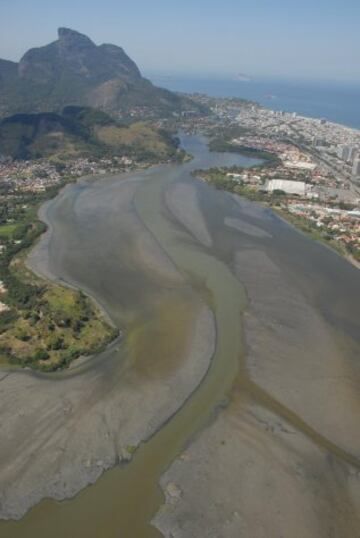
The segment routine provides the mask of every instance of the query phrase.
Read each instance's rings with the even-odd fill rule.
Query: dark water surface
[[[242,330],[242,313],[246,306],[246,291],[232,271],[234,252],[255,249],[263,251],[290,276],[294,284],[337,331],[341,330],[343,338],[357,339],[356,329],[359,312],[360,272],[330,250],[308,239],[268,211],[248,203],[245,210],[226,193],[221,193],[191,177],[190,172],[196,168],[218,165],[252,165],[255,161],[232,154],[210,154],[202,139],[195,137],[183,137],[184,148],[196,158],[185,165],[163,166],[134,174],[127,180],[137,182],[134,210],[184,277],[188,288],[208,302],[216,317],[217,339],[216,349],[212,364],[205,379],[179,412],[149,441],[141,445],[130,464],[118,466],[103,475],[96,484],[84,490],[72,500],[60,503],[45,499],[20,521],[0,524],[0,536],[6,538],[24,537],[29,538],[62,537],[91,538],[100,537],[153,538],[161,536],[149,523],[164,499],[157,483],[161,475],[191,439],[211,418],[216,407],[228,397],[235,379],[240,378],[244,390],[251,390],[252,385],[247,375]],[[54,227],[54,234],[48,246],[52,271],[58,276],[91,292],[108,311],[115,322],[123,325],[134,320],[135,313],[151,304],[150,297],[163,291],[147,273],[131,264],[131,239],[122,232],[116,213],[116,194],[120,180],[110,178],[70,187],[49,205],[48,216]],[[209,248],[200,245],[168,211],[164,204],[164,193],[175,182],[191,183],[196,186],[201,208],[213,241]],[[256,237],[245,236],[223,225],[225,217],[238,217],[269,235]],[[119,354],[110,355],[104,363],[99,360],[89,364],[88,368],[108,369],[111,377],[119,362]],[[87,192],[96,189],[97,204],[89,206]],[[298,428],[305,430],[305,426],[299,423]],[[322,444],[321,436],[315,442]]]

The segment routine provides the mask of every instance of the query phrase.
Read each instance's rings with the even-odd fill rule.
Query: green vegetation
[[[28,250],[45,230],[45,225],[36,219],[38,205],[46,199],[53,196],[62,185],[40,194],[20,194],[7,197],[6,212],[2,212],[3,219],[9,215],[15,222],[7,227],[7,235],[2,240],[3,249],[0,255],[0,278],[6,290],[0,297],[1,302],[7,305],[8,309],[0,313],[0,363],[27,366],[45,371],[51,371],[66,367],[73,360],[81,355],[87,355],[101,351],[119,332],[108,325],[97,307],[80,291],[58,286],[40,279],[26,267],[25,260]]]
[[[211,141],[209,145],[210,150],[216,152],[227,152],[238,153],[242,155],[263,160],[266,163],[262,163],[262,166],[275,166],[279,165],[281,161],[279,159],[275,154],[265,151],[263,151],[245,146],[233,144],[229,141],[220,138],[216,138]]]
[[[276,212],[283,218],[308,235],[314,239],[323,243],[328,246],[329,246],[337,252],[342,255],[346,255],[346,249],[339,241],[335,240],[332,234],[328,230],[324,229],[318,228],[314,222],[304,217],[297,215],[295,215],[284,208],[275,208]]]
[[[225,190],[245,197],[252,201],[263,202],[270,205],[279,206],[282,201],[284,192],[280,191],[275,191],[271,194],[248,185],[243,182],[232,179],[226,176],[226,173],[236,171],[238,174],[240,167],[226,169],[216,168],[205,170],[194,170],[193,175],[204,180],[219,190]]]
[[[278,166],[281,162],[279,158],[274,154],[266,151],[262,151],[257,149],[232,143],[232,140],[241,136],[252,134],[250,130],[237,124],[233,124],[218,130],[216,136],[210,140],[209,147],[210,151],[219,152],[227,152],[238,153],[242,155],[262,160],[263,161],[260,166],[269,166],[273,167]]]
[[[314,239],[323,243],[330,247],[343,256],[351,256],[355,261],[360,262],[360,250],[349,243],[346,247],[339,241],[334,238],[334,232],[326,227],[320,228],[311,220],[301,216],[296,215],[287,210],[284,204],[284,197],[286,197],[286,193],[280,190],[274,190],[271,194],[248,185],[241,181],[236,181],[226,176],[227,172],[240,172],[239,167],[225,169],[219,168],[215,168],[207,170],[197,170],[193,172],[193,175],[207,182],[220,190],[225,190],[243,196],[252,201],[259,202],[270,207],[283,218]],[[344,204],[342,208],[348,208]]]
[[[2,153],[15,159],[30,159],[49,158],[56,159],[61,163],[73,158],[84,157],[98,158],[118,156],[129,156],[137,161],[156,162],[163,160],[174,159],[179,155],[176,139],[163,130],[157,129],[146,123],[137,123],[127,124],[115,120],[105,113],[91,108],[70,106],[65,108],[61,114],[48,113],[34,114],[20,114],[6,118],[0,122],[0,144]]]
[[[16,231],[18,227],[18,225],[16,224],[2,224],[4,225],[0,225],[0,237],[11,237]]]
[[[160,160],[176,159],[178,151],[178,144],[175,138],[170,136],[165,130],[156,130],[147,123],[137,122],[125,127],[119,128],[115,123],[95,127],[95,133],[98,140],[116,154],[123,154],[140,161],[157,163]]]

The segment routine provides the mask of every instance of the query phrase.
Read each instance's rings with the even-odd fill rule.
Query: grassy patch
[[[16,231],[18,229],[19,225],[20,224],[5,224],[0,226],[0,237],[7,238],[11,237]]]
[[[4,283],[6,291],[0,298],[10,308],[0,314],[0,365],[8,364],[30,367],[47,371],[51,371],[66,367],[73,360],[81,355],[88,355],[100,351],[119,333],[107,324],[98,308],[82,292],[53,284],[40,279],[27,268],[25,262],[27,254],[30,248],[45,229],[45,225],[36,219],[38,204],[57,193],[57,189],[48,192],[41,195],[30,194],[19,197],[8,198],[7,202],[12,214],[18,214],[21,220],[13,224],[6,241],[6,249],[0,253],[0,279]],[[16,207],[27,207],[26,212],[17,212]]]
[[[98,140],[105,145],[117,150],[118,152],[135,158],[140,161],[144,161],[155,162],[159,160],[173,158],[176,153],[176,146],[170,137],[167,137],[165,133],[158,131],[149,125],[144,123],[138,122],[127,126],[107,125],[96,128],[95,132]]]
[[[99,351],[116,336],[117,332],[106,323],[98,309],[79,291],[51,285],[47,285],[39,295],[36,302],[31,308],[16,314],[10,311],[7,315],[13,315],[11,323],[3,323],[2,330],[0,325],[0,348],[10,363],[50,371],[65,367],[74,359],[83,354],[88,355]]]

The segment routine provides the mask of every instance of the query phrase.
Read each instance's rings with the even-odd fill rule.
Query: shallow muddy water
[[[80,375],[85,370],[105,371],[103,391],[94,397],[102,398],[107,390],[114,390],[123,368],[135,368],[141,383],[141,377],[164,379],[177,366],[200,303],[205,301],[214,312],[216,323],[216,349],[206,377],[180,410],[148,441],[140,445],[130,464],[122,464],[105,473],[95,484],[82,491],[72,500],[61,502],[45,500],[35,507],[19,522],[0,522],[0,536],[36,538],[73,536],[77,538],[105,537],[154,538],[162,535],[150,524],[164,499],[158,484],[160,476],[202,427],[214,418],[216,410],[227,402],[235,381],[239,388],[289,420],[320,446],[323,441],[306,424],[294,417],[254,385],[247,372],[242,317],[247,304],[247,290],[234,271],[235,252],[262,251],[285,272],[292,283],[338,334],[339,345],[346,351],[349,370],[358,369],[358,295],[360,291],[360,273],[334,253],[304,237],[267,210],[253,204],[239,203],[226,193],[220,193],[189,175],[193,169],[215,166],[250,165],[255,161],[231,154],[210,154],[201,138],[183,137],[183,146],[195,159],[183,165],[157,167],[122,178],[108,178],[69,187],[47,206],[47,216],[52,226],[51,238],[43,244],[44,273],[49,271],[58,278],[79,286],[94,296],[110,315],[115,324],[125,329],[125,338],[120,346],[86,363],[76,371],[60,375],[58,381],[65,376]],[[186,215],[187,196],[196,198],[198,205],[197,223],[181,222],[166,201],[166,193],[178,184],[193,188],[184,195],[182,211]],[[139,237],[136,227],[127,226],[134,214],[155,240],[164,258],[158,267],[150,252],[146,263],[138,257]],[[125,182],[136,186],[131,213],[122,214],[120,196],[126,196],[126,191],[119,187]],[[196,233],[201,217],[212,244],[201,244]],[[225,224],[225,219],[242,219],[244,233]],[[324,443],[324,449],[331,451],[332,445]],[[344,455],[350,452],[345,446]]]

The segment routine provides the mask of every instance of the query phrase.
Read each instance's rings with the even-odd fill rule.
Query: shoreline
[[[49,204],[54,201],[56,197],[62,194],[62,193],[73,184],[67,184],[57,194],[56,196],[48,200],[41,205],[38,211],[38,219],[45,224],[47,228],[34,245],[30,249],[26,257],[25,264],[33,273],[41,279],[55,285],[66,287],[75,290],[82,291],[96,306],[108,324],[114,328],[118,329],[106,308],[94,294],[79,285],[72,284],[57,276],[48,268],[44,271],[35,267],[36,261],[29,258],[36,258],[37,253],[36,250],[44,247],[50,240],[53,228],[51,222],[46,213]],[[122,335],[118,335],[114,340],[116,340]],[[36,262],[41,265],[40,261]],[[111,345],[111,342],[106,345]],[[78,178],[82,180],[84,178]]]
[[[318,122],[324,119],[331,125],[342,127],[351,131],[360,132],[360,124],[357,126],[344,123],[339,120],[330,119],[325,113],[318,116],[307,115],[297,110],[295,104],[292,108],[285,106],[290,109],[278,108],[274,109],[271,105],[271,99],[267,100],[266,104],[261,103],[250,96],[236,95],[233,94],[229,95],[219,95],[218,92],[214,95],[210,94],[205,90],[200,90],[200,93],[207,95],[209,99],[230,100],[242,100],[253,103],[266,110],[277,112],[284,112],[288,114],[296,113],[299,118],[310,119]],[[278,81],[274,79],[265,77],[260,79],[261,83],[266,81],[267,83]],[[295,78],[289,80],[280,78],[279,81],[295,83],[299,81]],[[192,95],[194,91],[189,89],[187,90],[181,89],[180,93]],[[221,79],[221,82],[225,83],[234,82],[234,79]],[[177,89],[172,91],[178,91]]]
[[[287,218],[287,213],[280,209],[274,207],[269,204],[268,205],[264,204],[264,207],[267,207],[272,210],[275,215],[288,225],[295,229],[299,233],[301,233],[312,240],[324,246],[329,249],[336,254],[347,261],[353,266],[358,269],[360,269],[360,262],[356,260],[353,256],[346,252],[342,252],[341,249],[338,249],[331,245],[330,241],[316,237],[312,231],[305,230],[295,223],[296,217],[292,221],[292,218]],[[237,195],[241,197],[243,195]],[[247,198],[244,196],[245,200]]]
[[[36,209],[36,202],[34,205],[36,212],[31,223],[39,223],[45,225],[44,231],[34,238],[30,246],[23,248],[12,257],[8,269],[11,273],[10,264],[25,252],[25,256],[21,263],[32,275],[51,288],[58,289],[67,289],[84,293],[85,296],[94,309],[94,317],[90,321],[101,319],[111,329],[117,331],[117,335],[103,345],[95,355],[106,350],[111,343],[118,340],[122,336],[122,332],[114,321],[99,297],[84,287],[79,282],[71,283],[53,274],[49,267],[42,268],[41,251],[50,240],[52,232],[52,225],[47,215],[48,208],[55,199],[71,188],[83,184],[89,184],[106,179],[110,180],[117,178],[122,181],[141,172],[168,164],[167,162],[161,162],[132,170],[106,174],[91,174],[75,178],[63,177],[58,184],[51,188],[52,192],[45,192],[45,199],[41,201]],[[51,374],[68,369],[70,364],[75,360],[85,357],[91,359],[95,353],[90,353],[71,359],[68,365],[48,369],[47,365],[41,365],[11,364],[8,357],[4,355],[5,359],[0,363],[0,369],[12,371],[20,369],[29,369],[34,372],[39,372]]]
[[[151,421],[150,430],[146,418],[138,422],[135,428],[136,433],[122,433],[122,444],[113,455],[113,440],[109,439],[108,449],[103,448],[99,454],[94,453],[94,448],[88,446],[86,452],[86,460],[79,462],[69,476],[69,468],[62,471],[48,470],[46,475],[42,467],[47,465],[48,456],[44,456],[36,475],[36,487],[27,493],[26,498],[22,493],[17,500],[11,502],[11,508],[7,506],[7,496],[0,492],[1,505],[0,512],[0,529],[2,523],[23,522],[40,503],[52,501],[57,502],[72,501],[82,492],[97,482],[100,478],[120,465],[128,465],[141,445],[148,442],[160,432],[186,405],[206,376],[211,366],[216,345],[216,326],[213,314],[204,304],[194,327],[192,338],[208,341],[208,350],[200,356],[198,352],[190,351],[185,358],[183,371],[190,370],[185,374],[192,387],[179,398],[175,393],[181,391],[178,386],[179,382],[174,380],[174,384],[170,399],[165,404],[161,402],[160,410]],[[18,377],[16,385],[17,390],[21,389],[20,382],[24,391],[29,385],[29,380],[38,385],[36,392],[41,392],[43,384],[49,382],[54,389],[62,382],[67,383],[73,379],[81,378],[84,383],[89,372],[82,370],[83,362],[75,364],[80,358],[74,361],[67,371],[70,375],[65,378],[61,376],[62,372],[50,378],[48,374],[26,370],[9,372],[0,379],[4,384],[12,378]],[[119,415],[129,411],[130,406],[125,404],[126,395],[122,396],[122,410]],[[51,425],[52,430],[58,425],[63,432],[65,428],[58,418]],[[114,340],[102,354],[111,352],[118,343]],[[55,473],[57,484],[52,485],[50,476]],[[72,400],[71,390],[67,390],[66,400]],[[144,403],[144,395],[139,394],[140,402]],[[159,396],[159,387],[154,392]],[[184,375],[180,368],[180,377]],[[87,364],[91,357],[86,357]],[[196,361],[197,367],[191,366]],[[2,390],[6,393],[6,385]],[[70,485],[65,486],[66,480]],[[64,408],[65,414],[69,412]],[[206,334],[200,335],[205,330]],[[65,482],[61,487],[60,482]],[[22,410],[19,416],[23,416]],[[21,377],[17,376],[19,372]]]
[[[247,249],[238,253],[234,271],[246,289],[248,301],[243,317],[246,350],[245,359],[250,382],[238,379],[234,385],[229,406],[219,412],[214,420],[198,433],[193,440],[165,471],[160,481],[165,500],[151,522],[167,538],[195,538],[203,535],[235,537],[240,535],[275,538],[283,534],[292,536],[298,533],[305,538],[336,536],[352,537],[358,527],[359,517],[355,503],[360,494],[358,449],[360,440],[356,427],[358,400],[356,392],[357,368],[355,357],[351,365],[354,377],[354,387],[343,376],[344,352],[329,326],[307,298],[293,286],[292,279],[261,249]],[[261,205],[248,210],[259,217]],[[253,231],[244,227],[242,231],[245,235]],[[329,520],[326,516],[333,513]]]
[[[191,309],[194,323],[186,339],[186,347],[179,358],[180,363],[175,370],[158,377],[147,376],[130,365],[125,347],[113,341],[107,349],[96,356],[99,360],[76,363],[74,367],[61,372],[57,375],[50,375],[29,371],[16,371],[3,378],[1,398],[7,405],[1,414],[9,432],[7,443],[0,449],[2,461],[7,462],[1,472],[3,488],[0,495],[2,519],[26,521],[27,517],[32,517],[32,511],[22,520],[29,509],[45,499],[63,500],[73,498],[77,493],[98,480],[101,475],[121,462],[127,463],[132,457],[133,449],[149,439],[166,424],[182,408],[204,379],[211,364],[216,344],[216,327],[214,315],[205,303],[197,299]],[[137,182],[122,182],[121,189],[135,190]],[[33,461],[24,474],[21,469],[26,456]],[[6,416],[14,408],[19,409],[19,414]],[[25,430],[24,415],[27,424],[31,426],[31,434]],[[25,401],[31,402],[31,407],[26,410]],[[164,262],[159,258],[159,272]],[[19,447],[21,453],[17,454],[15,447]],[[41,448],[43,440],[47,450]],[[98,431],[95,439],[92,431]],[[86,451],[81,448],[85,441]],[[146,252],[143,253],[146,267]],[[62,450],[59,454],[59,441]],[[44,434],[48,440],[45,444]],[[114,371],[109,378],[108,373]]]
[[[241,487],[241,479],[234,481],[236,469],[240,469],[239,460],[245,474],[250,468],[259,469],[259,461],[269,482],[274,478],[274,474],[267,475],[266,471],[274,467],[277,470],[278,460],[283,460],[285,452],[288,469],[281,469],[275,473],[283,480],[284,474],[289,476],[279,489],[282,495],[289,493],[286,498],[291,498],[290,493],[298,488],[300,484],[311,485],[314,470],[321,457],[321,470],[325,476],[327,472],[332,476],[335,463],[327,452],[314,450],[313,444],[303,440],[300,434],[295,436],[291,419],[290,424],[281,419],[281,414],[272,401],[276,398],[290,409],[294,408],[301,418],[305,412],[304,419],[314,430],[319,430],[319,435],[333,437],[328,434],[334,431],[330,411],[335,409],[331,407],[334,404],[336,389],[340,388],[345,398],[340,398],[340,403],[347,403],[347,378],[341,368],[342,364],[336,364],[336,369],[330,369],[323,372],[316,368],[327,367],[332,362],[330,334],[325,330],[319,316],[312,318],[313,308],[305,298],[301,288],[296,287],[293,281],[284,283],[283,271],[288,265],[280,263],[278,268],[263,252],[270,247],[266,242],[273,237],[267,232],[269,224],[273,218],[266,217],[266,212],[260,204],[252,204],[248,212],[237,209],[241,240],[231,243],[232,258],[226,256],[227,262],[218,261],[220,244],[220,258],[227,241],[223,241],[224,237],[230,237],[226,234],[226,216],[235,217],[233,204],[226,205],[228,197],[220,193],[207,192],[209,206],[201,206],[197,204],[200,201],[194,189],[171,190],[172,202],[178,204],[174,220],[180,222],[182,233],[179,234],[179,227],[176,227],[176,235],[167,236],[168,228],[159,239],[156,237],[159,230],[163,231],[153,212],[146,212],[150,202],[162,198],[162,208],[167,201],[166,208],[169,209],[172,204],[164,198],[160,180],[151,187],[147,182],[148,188],[141,191],[138,201],[142,210],[140,213],[146,224],[146,232],[153,235],[152,250],[162,245],[171,247],[170,253],[175,253],[175,260],[183,260],[182,254],[189,252],[181,249],[187,244],[187,234],[183,233],[186,228],[193,238],[197,238],[197,250],[192,241],[191,252],[196,252],[202,261],[201,266],[208,288],[213,289],[215,286],[221,301],[220,314],[216,303],[216,320],[213,313],[203,301],[204,331],[200,339],[204,343],[222,347],[222,356],[227,359],[216,366],[220,367],[220,383],[223,383],[221,375],[226,375],[226,383],[230,383],[232,360],[237,362],[238,353],[233,353],[233,341],[244,343],[239,333],[242,327],[245,335],[245,357],[252,379],[254,375],[254,383],[249,388],[254,391],[255,382],[261,385],[269,382],[260,395],[263,396],[267,390],[270,395],[274,391],[273,399],[268,401],[254,393],[258,397],[257,403],[269,408],[272,416],[256,409],[253,400],[248,408],[249,414],[241,415],[248,400],[244,397],[244,389],[246,390],[246,379],[244,384],[239,383],[235,386],[237,407],[236,413],[232,404],[216,416],[216,421],[202,429],[198,428],[186,446],[185,454],[172,461],[160,482],[171,501],[171,506],[161,508],[161,513],[170,518],[170,528],[165,521],[166,530],[174,536],[198,537],[208,529],[218,529],[217,535],[224,536],[229,528],[234,528],[234,536],[237,536],[244,520],[238,507],[233,507],[234,499],[247,498],[246,486],[256,493],[248,506],[250,511],[256,505],[262,514],[261,503],[265,502],[262,491],[270,492],[264,485],[255,481],[258,476],[255,473],[240,492],[236,488]],[[71,488],[71,482],[75,477],[81,481],[86,477],[92,484],[106,469],[110,469],[122,461],[125,463],[131,456],[129,447],[135,447],[137,436],[143,425],[146,434],[151,438],[151,431],[158,431],[156,438],[149,443],[155,443],[155,448],[150,448],[150,453],[156,452],[155,464],[158,465],[158,453],[162,464],[169,455],[166,451],[167,440],[173,442],[179,423],[176,416],[181,411],[189,416],[191,424],[201,422],[191,406],[191,401],[195,400],[198,388],[204,389],[204,384],[209,383],[209,367],[215,363],[213,354],[208,347],[200,362],[199,356],[192,356],[192,367],[181,374],[179,384],[178,369],[175,374],[157,379],[151,370],[145,375],[142,367],[134,373],[134,362],[132,355],[127,358],[123,354],[118,354],[111,363],[111,358],[106,357],[99,363],[99,367],[85,373],[87,377],[78,375],[77,397],[83,397],[85,392],[88,393],[82,409],[77,408],[69,389],[64,390],[60,398],[63,415],[49,423],[41,422],[41,428],[46,430],[47,438],[52,440],[52,436],[55,436],[56,448],[63,451],[56,464],[70,466],[63,471],[66,475],[55,476],[55,483],[52,484],[54,465],[52,461],[48,471],[41,469],[43,474],[39,477],[45,481],[45,489],[50,483],[57,492],[48,496],[57,499],[69,498],[77,493]],[[87,528],[91,531],[86,534],[85,525],[78,535],[81,536],[92,536],[92,529],[96,527],[91,527],[92,514],[85,509],[90,506],[80,500],[100,492],[99,500],[107,503],[114,495],[114,492],[127,494],[127,483],[120,485],[116,480],[119,480],[118,469],[104,477],[105,482],[109,481],[115,486],[114,489],[103,489],[100,481],[98,486],[89,489],[67,506],[77,518],[83,514],[89,523]],[[138,229],[130,218],[123,215],[123,208],[132,206],[131,218],[133,219],[134,210],[134,197],[127,197],[136,187],[130,182],[123,186],[119,194],[119,205],[116,203],[109,208],[109,200],[112,200],[111,193],[103,202],[103,211],[110,211],[112,209],[122,214],[122,220],[113,222],[121,228],[125,222],[133,234],[138,236]],[[141,519],[145,511],[138,505],[144,497],[137,491],[145,484],[148,487],[146,468],[136,466],[138,454],[135,454],[135,478],[130,482],[131,489],[129,493],[136,495],[131,503],[131,510],[135,511],[129,516],[127,511],[122,523],[126,528],[118,527],[117,530],[127,534],[127,520],[133,517]],[[54,523],[50,514],[57,514],[60,522],[63,508],[48,500],[19,522],[19,528],[27,529],[27,523],[36,520],[42,509],[45,516],[41,523],[47,528],[47,516]],[[242,291],[245,285],[246,295],[250,300],[241,316],[241,326],[236,325],[240,298],[235,293],[232,285],[225,295],[222,276],[228,276],[233,284],[240,287]],[[314,390],[315,397],[320,393],[327,396],[327,389],[334,397],[327,397],[327,404],[330,410],[326,415],[327,420],[324,424],[318,421],[319,406],[306,397],[307,390]],[[356,439],[357,431],[356,428],[347,429],[346,426],[352,424],[353,412],[347,417],[345,413],[344,429],[335,432],[335,441],[342,445],[343,442],[352,448],[351,440]],[[91,419],[81,444],[74,447],[78,449],[70,454],[67,451],[66,425],[71,426],[73,436],[81,438],[84,419],[87,420],[91,408]],[[205,244],[209,245],[203,219],[210,235],[215,224],[225,231],[225,236],[212,236],[213,248],[211,264]],[[184,466],[175,481],[190,480],[190,487],[180,484],[180,491],[173,485],[172,473],[174,466]],[[229,497],[229,505],[222,507],[216,498],[217,492],[225,491],[225,499]],[[145,453],[145,461],[151,469],[152,456],[148,456],[149,447],[140,447],[139,453]],[[176,408],[175,393],[182,387],[183,404]],[[93,448],[96,441],[99,445],[99,452],[94,452],[89,461],[84,454],[79,454],[85,448],[86,456]],[[208,481],[212,469],[220,481],[224,476],[225,483],[220,483],[220,490],[217,482]],[[192,535],[186,526],[193,524],[196,517],[201,524]],[[159,398],[164,394],[163,406],[153,409],[153,414],[149,413],[149,402],[159,406]],[[42,437],[38,440],[38,446],[34,447],[34,465],[37,463],[38,452],[36,450],[42,450]],[[305,241],[292,232],[286,232],[298,245]],[[171,518],[177,518],[177,509],[180,509],[180,525],[173,528]],[[51,383],[51,397],[59,401],[59,395],[53,392],[58,390],[55,383]],[[14,407],[23,410],[11,400],[9,404],[9,420],[13,419],[11,413]],[[218,391],[219,379],[216,375],[211,381],[215,383],[217,398],[223,393]],[[333,506],[324,492],[324,497],[320,498],[330,510]],[[335,267],[344,268],[345,274],[351,273],[334,257]],[[161,429],[174,417],[174,425],[168,424],[171,434]],[[331,255],[324,253],[320,248],[317,256],[326,260]],[[93,202],[99,207],[99,198],[97,192],[93,193]],[[197,460],[198,446],[205,439],[199,460]],[[167,319],[174,315],[165,302]],[[206,406],[214,400],[202,400],[202,408],[210,409]],[[27,444],[33,441],[31,435],[26,435],[23,442]],[[189,382],[199,381],[189,394]],[[222,204],[212,206],[218,197],[223,197]],[[101,377],[101,394],[97,394],[97,383]],[[269,454],[257,445],[272,447]],[[307,495],[307,489],[303,495],[306,501],[311,501],[311,493]],[[215,517],[214,526],[207,518],[213,513]],[[271,536],[278,536],[282,528],[280,525]],[[115,375],[112,366],[115,362],[120,369]],[[345,404],[336,416],[339,419],[346,408]],[[187,198],[192,198],[194,202],[189,210]],[[339,472],[347,473],[342,463],[339,465]],[[212,280],[207,283],[209,277],[209,268],[212,267]],[[156,424],[162,412],[165,421]],[[244,529],[248,535],[254,535],[253,529]],[[311,267],[311,270],[315,270],[315,276],[318,276],[319,267]],[[46,408],[52,411],[51,401],[46,402]],[[299,400],[297,398],[300,389],[305,396]],[[270,514],[265,523],[274,524]],[[209,207],[218,208],[214,217]],[[229,421],[223,429],[223,416]],[[254,354],[248,355],[249,346],[252,346]],[[244,446],[251,445],[248,453],[244,452]],[[276,257],[276,242],[271,246]],[[190,412],[184,404],[190,400]],[[293,529],[286,528],[287,534],[292,535]],[[208,438],[209,431],[215,432],[215,436]],[[171,415],[169,401],[175,409]],[[324,278],[330,278],[325,267]],[[310,352],[306,353],[304,349],[304,341]],[[26,416],[26,422],[31,424],[31,417]],[[8,459],[16,458],[15,450]],[[197,376],[192,369],[197,364]],[[93,439],[93,431],[97,432],[97,439]],[[108,444],[112,443],[112,451],[108,451]],[[209,491],[213,492],[209,506]],[[273,511],[282,504],[271,506]],[[223,266],[227,271],[223,274],[220,269]],[[169,291],[166,285],[164,294],[168,295]],[[172,483],[164,483],[169,476]],[[13,487],[13,481],[9,480],[9,487]],[[182,442],[190,437],[180,437]],[[216,528],[218,524],[224,525],[221,529]],[[253,286],[253,293],[249,293],[249,288]],[[26,401],[32,401],[28,393]],[[284,243],[286,256],[288,246]],[[303,403],[305,407],[299,409],[298,406]],[[285,252],[278,252],[281,263],[281,255]],[[243,437],[238,445],[238,436]],[[334,486],[334,495],[339,492]],[[140,257],[132,261],[139,263]],[[219,323],[218,316],[221,316],[222,324]],[[189,347],[192,349],[194,344],[189,342]],[[4,388],[9,380],[3,381]],[[164,257],[158,260],[164,264]],[[343,424],[341,421],[335,421],[335,424]],[[53,434],[52,427],[58,428]],[[276,288],[276,298],[272,292]],[[72,523],[64,520],[64,525]],[[102,526],[104,533],[108,527]],[[216,341],[209,342],[212,336]],[[327,346],[321,347],[324,340]],[[274,445],[277,444],[283,447],[280,449]],[[195,480],[196,472],[201,471]],[[143,261],[147,254],[143,252]],[[209,323],[209,314],[213,320]],[[145,439],[143,434],[139,442]],[[157,523],[159,515],[154,517]],[[94,207],[88,202],[87,207]],[[256,230],[254,223],[260,227]],[[148,345],[146,351],[151,353]],[[290,508],[294,506],[289,500]],[[180,416],[180,427],[183,419]],[[171,278],[165,279],[167,284]],[[130,469],[130,465],[122,468]],[[26,468],[26,472],[34,471]],[[246,203],[240,198],[241,204]],[[144,266],[149,267],[145,260]],[[116,257],[111,262],[116,263]],[[150,414],[144,417],[144,412]],[[36,431],[30,433],[36,436]],[[8,525],[11,533],[11,523]],[[164,225],[165,219],[160,220]],[[174,241],[174,237],[181,241]],[[191,264],[184,267],[191,268]],[[81,420],[75,418],[80,415]],[[27,477],[26,484],[31,477]],[[317,331],[320,328],[320,337]],[[300,370],[296,371],[297,364]],[[192,490],[195,496],[191,497]],[[156,194],[154,199],[150,196]],[[222,219],[222,225],[218,218]],[[270,340],[265,339],[269,335]],[[347,433],[347,437],[341,435]]]
[[[87,293],[79,286],[74,286],[57,277],[49,271],[43,271],[31,264],[31,258],[34,260],[45,244],[49,242],[52,232],[52,225],[47,216],[47,210],[50,204],[68,188],[79,183],[64,177],[60,182],[45,193],[44,200],[30,204],[34,213],[29,222],[30,226],[41,224],[43,228],[41,233],[32,238],[29,246],[22,246],[10,259],[6,268],[11,277],[13,271],[12,266],[13,262],[19,262],[20,272],[23,267],[29,274],[16,276],[21,283],[39,286],[46,292],[59,289],[62,297],[65,289],[82,292],[87,300],[92,311],[88,321],[90,323],[99,321],[103,324],[100,337],[103,341],[99,348],[97,341],[95,346],[99,350],[90,352],[95,343],[89,343],[88,350],[72,359],[67,364],[49,363],[39,364],[35,362],[27,363],[23,358],[17,358],[14,365],[11,361],[12,352],[8,352],[0,366],[0,370],[12,372],[26,370],[36,373],[51,374],[68,369],[69,365],[75,360],[85,358],[90,359],[95,355],[104,351],[115,341],[121,338],[121,332],[103,306],[91,294]],[[109,331],[117,333],[111,336]],[[19,320],[23,319],[19,314]],[[45,344],[41,340],[41,345]]]
[[[332,251],[358,269],[360,269],[360,261],[357,261],[350,253],[344,251],[340,243],[338,248],[331,244],[331,241],[324,238],[316,237],[315,231],[304,229],[301,225],[296,222],[297,217],[289,214],[282,209],[272,204],[265,200],[260,200],[254,199],[246,194],[246,192],[238,193],[226,188],[219,188],[210,181],[200,175],[196,174],[193,177],[208,184],[217,190],[220,190],[228,193],[232,196],[242,198],[247,201],[269,209],[285,223],[294,228],[297,232],[301,233],[310,239],[324,246]]]

